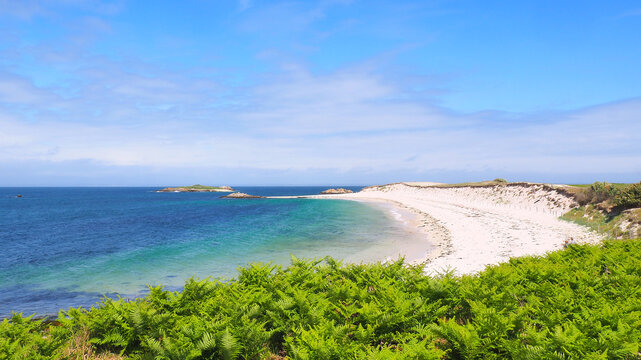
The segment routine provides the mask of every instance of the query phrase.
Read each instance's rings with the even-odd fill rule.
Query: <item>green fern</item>
[[[240,352],[240,348],[237,341],[229,331],[228,329],[225,329],[220,338],[220,343],[223,359],[228,360],[235,359],[239,352]]]
[[[422,266],[410,266],[401,261],[383,264],[346,264],[330,259],[293,259],[291,267],[283,268],[269,264],[254,264],[242,269],[236,280],[189,279],[181,292],[168,291],[160,287],[151,287],[149,296],[131,301],[123,299],[105,299],[93,309],[72,309],[60,313],[57,321],[49,323],[17,314],[0,322],[0,359],[53,359],[68,358],[73,339],[81,334],[89,337],[93,353],[115,353],[134,359],[257,359],[273,357],[302,359],[641,359],[641,241],[612,241],[599,246],[578,245],[540,257],[516,258],[472,276],[456,277],[451,272],[432,277],[423,275]]]

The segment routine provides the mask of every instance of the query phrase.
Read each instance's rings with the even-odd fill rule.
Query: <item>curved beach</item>
[[[417,214],[421,220],[415,224],[436,247],[431,253],[415,254],[416,249],[408,249],[404,251],[413,262],[427,261],[426,272],[436,273],[451,269],[457,274],[468,274],[482,270],[488,265],[507,261],[511,257],[530,255],[540,255],[561,248],[566,240],[572,240],[578,243],[595,243],[602,240],[601,236],[580,225],[562,221],[558,217],[572,208],[576,204],[572,198],[553,185],[523,183],[493,186],[444,186],[434,183],[399,183],[369,187],[357,193],[350,194],[320,195],[308,196],[317,199],[338,199],[373,202],[388,202]]]

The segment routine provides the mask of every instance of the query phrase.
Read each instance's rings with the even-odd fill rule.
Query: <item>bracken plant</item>
[[[237,278],[229,281],[190,279],[180,293],[153,286],[146,297],[131,301],[106,299],[92,309],[72,309],[61,312],[55,321],[34,320],[16,314],[0,323],[0,359],[409,359],[641,359],[639,344],[641,337],[641,241],[607,241],[600,245],[574,245],[543,257],[516,258],[474,275],[456,277],[449,273],[433,276],[424,275],[422,265],[410,266],[402,261],[362,265],[344,264],[329,258],[318,260],[293,260],[287,269],[271,264],[252,264],[240,270]]]

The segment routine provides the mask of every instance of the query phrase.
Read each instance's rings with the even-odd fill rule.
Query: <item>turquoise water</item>
[[[219,193],[158,193],[150,188],[0,188],[0,245],[3,261],[0,265],[0,316],[6,316],[12,311],[43,314],[54,313],[61,308],[92,305],[103,295],[133,297],[144,293],[147,285],[162,284],[171,289],[179,289],[189,277],[235,277],[238,267],[254,262],[290,263],[290,253],[300,258],[331,256],[357,262],[383,259],[395,251],[394,246],[408,237],[407,229],[399,222],[392,219],[384,208],[351,201],[298,199],[220,199]],[[316,193],[327,187],[256,187],[238,189],[256,195],[295,195]]]

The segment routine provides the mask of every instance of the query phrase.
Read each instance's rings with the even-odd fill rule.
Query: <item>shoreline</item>
[[[507,261],[513,257],[532,255],[538,256],[562,248],[565,241],[571,240],[577,243],[598,243],[604,238],[586,227],[564,221],[558,217],[572,208],[575,204],[562,190],[546,184],[523,184],[504,186],[471,187],[465,186],[453,187],[435,186],[430,183],[397,183],[386,185],[368,187],[357,193],[345,194],[297,196],[297,198],[342,200],[387,203],[417,215],[415,228],[426,235],[427,241],[433,244],[434,249],[426,255],[409,262],[414,263],[425,263],[425,273],[436,274],[451,270],[457,275],[477,273],[489,265],[494,265]]]
[[[392,261],[398,258],[399,255],[404,257],[406,262],[410,264],[419,264],[429,262],[441,256],[451,246],[448,235],[448,230],[428,214],[406,205],[400,202],[388,199],[372,198],[343,198],[337,200],[352,201],[359,202],[378,207],[384,206],[386,215],[394,221],[402,222],[407,231],[414,238],[409,247],[404,247],[399,249],[399,254],[385,256],[382,261]],[[327,195],[327,197],[319,198],[331,200],[333,195]],[[394,216],[395,209],[399,211]],[[411,214],[411,218],[408,218],[407,214]],[[419,256],[417,252],[423,253]],[[420,239],[420,243],[415,242]]]

